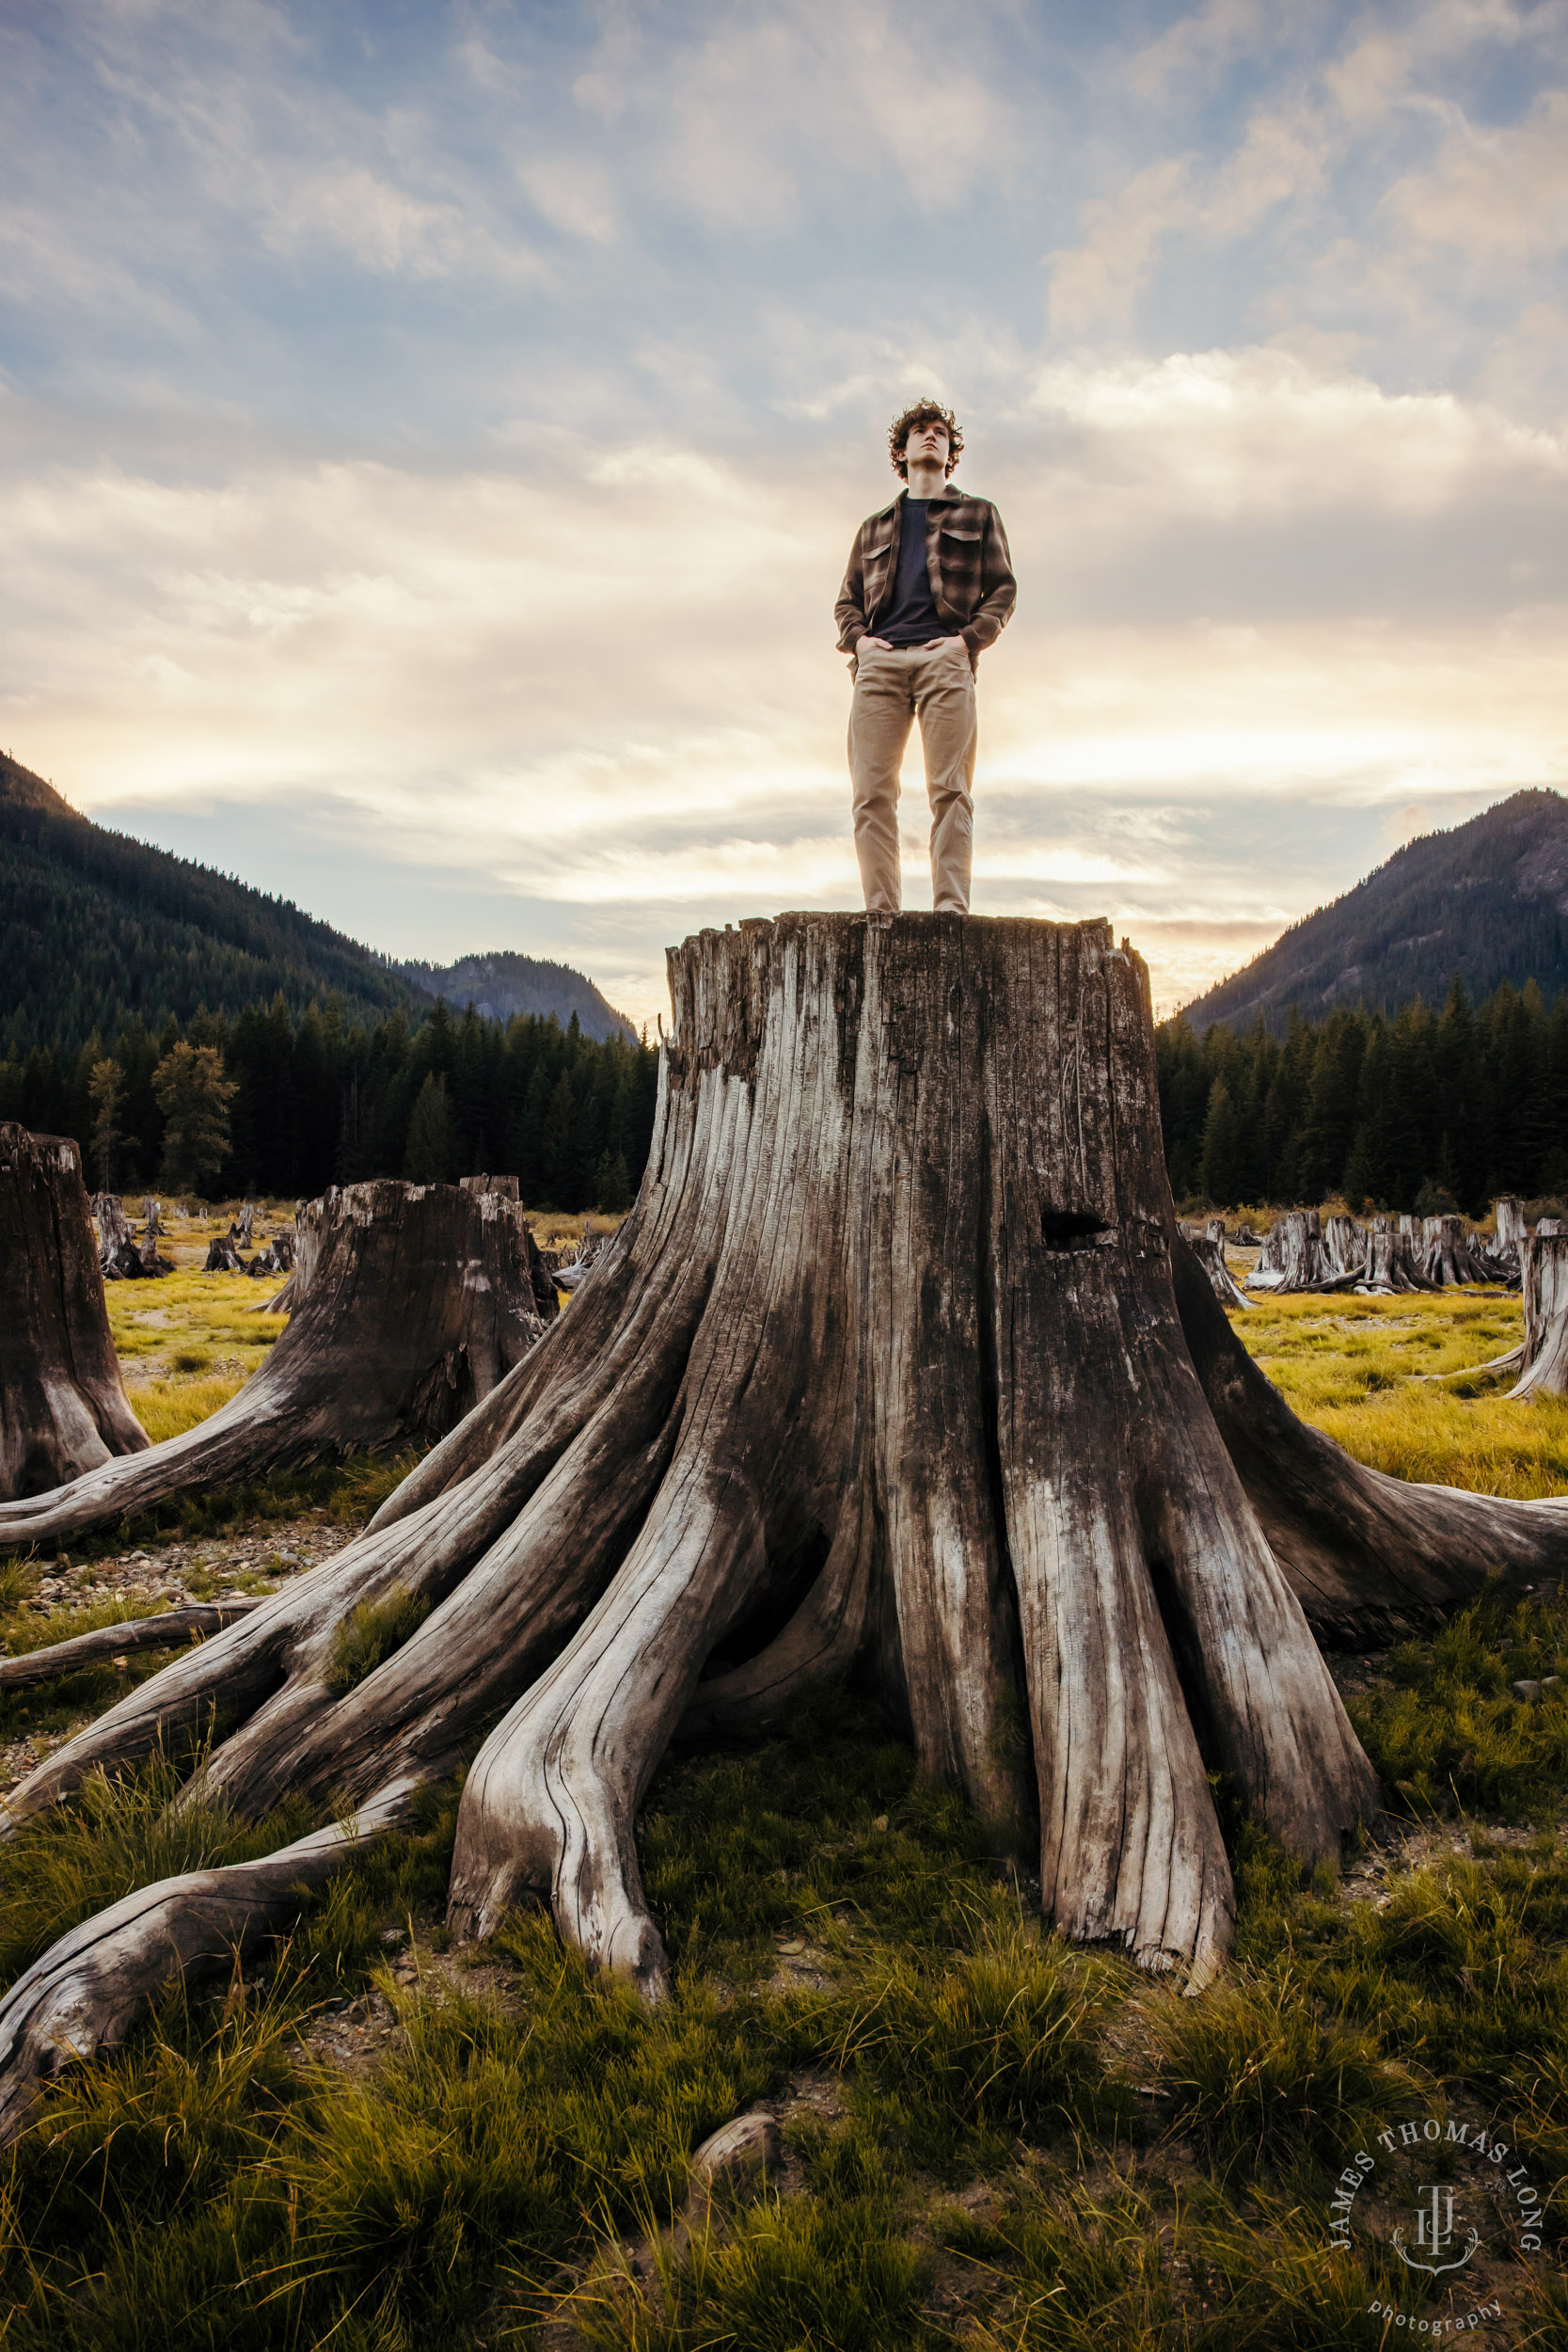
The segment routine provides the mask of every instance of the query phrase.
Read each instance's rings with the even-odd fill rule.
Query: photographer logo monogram
[[[1467,2121],[1429,2118],[1389,2126],[1375,2135],[1382,2154],[1361,2149],[1342,2170],[1328,2206],[1329,2239],[1334,2249],[1350,2253],[1357,2236],[1388,2244],[1411,2278],[1412,2301],[1447,2282],[1462,2288],[1465,2272],[1484,2244],[1483,2221],[1520,2256],[1541,2250],[1543,2196],[1506,2141]],[[1480,2328],[1501,2314],[1496,2302],[1480,2303],[1466,2312],[1423,2314],[1375,2299],[1368,2308],[1413,2334],[1433,2337],[1455,2336]],[[1390,2228],[1370,2219],[1368,2190],[1395,2199],[1413,2167],[1418,2176],[1403,2192],[1403,2217]],[[1424,2161],[1442,2152],[1442,2165]],[[1421,2177],[1439,2170],[1449,2178]],[[1455,2162],[1465,2169],[1453,2178]]]

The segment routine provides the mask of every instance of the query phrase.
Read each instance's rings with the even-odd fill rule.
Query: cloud
[[[854,521],[889,495],[881,430],[904,396],[929,388],[958,405],[971,441],[963,479],[1002,504],[1023,587],[1017,621],[983,665],[978,902],[992,910],[1108,914],[1152,950],[1158,993],[1196,985],[1385,853],[1384,824],[1564,776],[1568,331],[1561,266],[1566,0],[1370,0],[1363,8],[1206,0],[1140,46],[1114,12],[994,9],[954,24],[932,0],[537,8],[498,0],[316,9],[218,0],[70,0],[0,22],[0,121],[13,199],[0,225],[7,374],[0,381],[0,734],[99,814],[122,811],[405,952],[507,944],[588,961],[638,1011],[660,1001],[662,946],[694,925],[787,902],[856,903],[831,606]],[[902,811],[910,901],[922,902],[926,817],[915,753]]]
[[[255,809],[296,828],[333,809],[385,869],[445,878],[442,891],[378,943],[404,952],[462,950],[464,892],[526,899],[535,951],[568,947],[589,914],[611,925],[626,1001],[640,1017],[661,1000],[662,946],[716,910],[857,901],[844,782],[845,666],[832,655],[830,610],[859,485],[830,472],[780,488],[775,468],[663,438],[556,438],[518,463],[445,473],[369,462],[260,461],[243,444],[226,479],[177,483],[111,466],[23,463],[0,471],[0,621],[12,652],[2,737],[100,817],[153,803]],[[1199,977],[1200,935],[1286,919],[1323,881],[1324,855],[1221,882],[1202,835],[1310,804],[1336,846],[1363,811],[1568,780],[1562,597],[1523,599],[1481,628],[1386,612],[1326,618],[1307,610],[1234,622],[1166,616],[1052,612],[1048,573],[1098,531],[1111,584],[1182,559],[1180,535],[1266,515],[1289,534],[1330,496],[1375,502],[1399,524],[1464,506],[1465,481],[1513,471],[1536,502],[1563,469],[1560,444],[1459,403],[1397,399],[1266,352],[1041,374],[1026,414],[1069,442],[1054,471],[998,448],[996,480],[1025,588],[1020,618],[983,666],[977,904],[1102,912],[1162,946],[1170,972]],[[924,795],[912,747],[903,807],[910,900],[924,893]],[[0,414],[32,448],[15,399]]]
[[[1460,117],[1429,168],[1405,174],[1388,192],[1384,204],[1406,236],[1423,246],[1448,247],[1481,264],[1557,259],[1568,248],[1568,88],[1542,90],[1522,122],[1481,126]]]

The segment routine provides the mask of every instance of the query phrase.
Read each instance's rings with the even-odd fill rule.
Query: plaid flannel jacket
[[[974,663],[980,650],[994,642],[1012,612],[1017,592],[1006,534],[997,509],[988,501],[968,497],[949,484],[929,503],[927,525],[927,568],[937,611],[945,622],[958,622]],[[852,653],[863,634],[874,634],[877,611],[891,596],[896,578],[905,493],[900,492],[892,504],[866,519],[858,532],[835,610],[839,650]]]

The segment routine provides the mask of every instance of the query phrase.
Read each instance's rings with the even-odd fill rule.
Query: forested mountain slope
[[[336,996],[345,1019],[371,1019],[401,1008],[417,1023],[439,995],[460,1012],[471,999],[483,1018],[555,1017],[564,1030],[576,1015],[584,1037],[636,1041],[636,1031],[587,977],[566,966],[510,952],[469,956],[450,966],[395,964],[295,907],[209,868],[100,826],[82,816],[44,779],[0,753],[0,1061],[44,1048],[70,1057],[93,1034],[110,1041],[133,1019],[157,1033],[172,1019],[184,1028],[200,1009],[231,1017],[281,997],[293,1016]]]
[[[110,1039],[134,1018],[157,1030],[171,1019],[185,1025],[201,1007],[231,1013],[279,996],[296,1015],[313,1000],[338,995],[347,1014],[371,1017],[421,1003],[405,979],[383,959],[296,908],[211,869],[97,825],[80,815],[41,778],[0,754],[0,1059],[43,1047],[72,1055],[92,1032]]]
[[[415,987],[461,1009],[471,1001],[482,1017],[505,1022],[515,1016],[546,1018],[553,1014],[564,1028],[576,1014],[582,1034],[599,1041],[617,1036],[634,1043],[638,1036],[630,1022],[614,1009],[589,978],[566,966],[512,951],[469,955],[444,968],[420,961],[404,961],[398,969]]]
[[[1532,978],[1549,1001],[1568,981],[1568,800],[1553,790],[1522,790],[1462,825],[1414,840],[1343,897],[1291,927],[1272,947],[1187,1008],[1183,1018],[1197,1034],[1220,1020],[1242,1031],[1260,1018],[1271,1033],[1283,1037],[1293,1006],[1310,1022],[1338,1006],[1391,1014],[1417,996],[1441,1006],[1456,975],[1475,1002],[1507,980],[1517,990]]]

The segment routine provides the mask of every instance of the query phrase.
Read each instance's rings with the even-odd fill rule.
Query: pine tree
[[[624,1154],[607,1150],[599,1158],[595,1175],[596,1205],[601,1213],[609,1215],[622,1212],[629,1207],[631,1198],[629,1174]]]
[[[456,1129],[444,1076],[427,1073],[413,1107],[404,1162],[404,1175],[408,1181],[420,1184],[452,1182],[455,1174]]]
[[[225,1076],[222,1056],[214,1046],[195,1047],[181,1040],[162,1057],[153,1074],[153,1091],[165,1120],[161,1182],[171,1190],[201,1191],[205,1182],[216,1176],[230,1151],[230,1107],[238,1087]]]
[[[1234,1206],[1242,1198],[1241,1179],[1244,1157],[1244,1142],[1240,1111],[1233,1101],[1224,1076],[1216,1080],[1211,1094],[1205,1125],[1201,1164],[1201,1188],[1208,1200],[1216,1207]]]
[[[126,1087],[125,1074],[119,1061],[111,1057],[94,1061],[88,1087],[92,1116],[90,1155],[96,1187],[103,1192],[113,1192],[119,1189],[122,1162],[128,1147],[135,1148],[135,1138],[127,1137],[123,1123]]]

